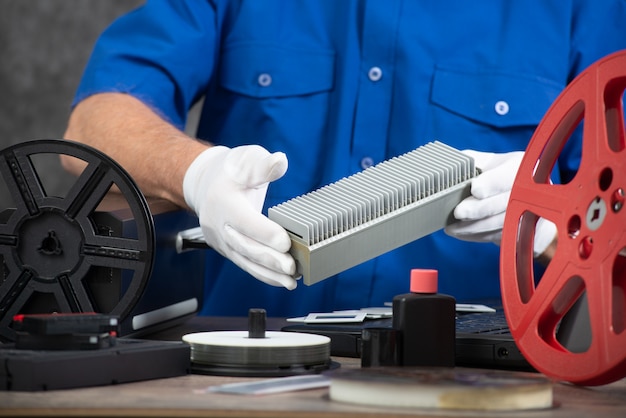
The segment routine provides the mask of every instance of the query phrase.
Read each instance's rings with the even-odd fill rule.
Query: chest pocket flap
[[[452,112],[472,120],[485,124],[497,127],[506,127],[536,125],[540,122],[548,108],[565,86],[539,77],[501,72],[479,71],[475,72],[437,68],[433,80],[431,96],[432,102]]]
[[[223,51],[219,77],[221,86],[231,91],[247,96],[259,98],[297,96],[311,94],[331,90],[333,86],[335,53],[331,50],[304,50],[263,43],[237,43],[226,47]]]

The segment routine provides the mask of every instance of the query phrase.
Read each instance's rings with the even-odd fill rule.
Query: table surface
[[[367,407],[339,403],[329,400],[327,388],[315,389],[268,395],[248,396],[202,392],[207,387],[220,384],[260,379],[189,374],[184,376],[97,387],[39,392],[24,392],[10,391],[0,392],[0,416],[101,416],[156,417],[174,416],[183,417],[243,417],[292,418],[325,417],[358,418],[379,416],[396,417],[418,416],[447,417],[498,417],[504,414],[469,411],[419,410]],[[588,417],[626,417],[626,378],[612,384],[596,387],[581,387],[563,383],[555,383],[554,388],[555,407],[546,410],[505,413],[507,417],[558,417],[565,418]],[[182,335],[191,332],[241,329],[246,327],[245,318],[219,318],[195,317],[176,327],[151,335],[150,339],[179,340]],[[355,368],[360,366],[360,359],[334,358],[342,367]],[[268,329],[278,329],[285,324],[284,320],[268,318]]]

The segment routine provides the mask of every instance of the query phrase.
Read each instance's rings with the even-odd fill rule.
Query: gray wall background
[[[140,4],[141,0],[0,0],[0,149],[29,140],[47,138],[62,138],[69,113],[69,106],[94,42],[102,30],[115,18]],[[46,191],[52,195],[58,190],[64,190],[72,180],[61,168],[56,158],[45,159],[38,165],[39,173],[46,176]],[[0,209],[10,207],[12,200],[0,176]]]

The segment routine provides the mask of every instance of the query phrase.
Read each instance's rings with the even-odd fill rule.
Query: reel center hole
[[[587,210],[586,219],[586,226],[592,231],[596,231],[603,223],[607,214],[607,206],[605,201],[601,197],[597,196],[590,204]]]
[[[62,253],[62,248],[61,243],[58,238],[54,230],[50,230],[47,235],[42,241],[41,245],[38,249],[38,251],[46,255],[58,255]]]

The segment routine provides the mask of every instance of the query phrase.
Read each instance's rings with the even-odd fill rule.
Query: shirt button
[[[376,67],[369,68],[371,69],[368,72],[368,76],[370,80],[374,82],[379,81],[382,77],[382,70],[378,67],[374,66]]]
[[[374,165],[374,161],[373,158],[369,157],[363,157],[360,163],[362,169],[366,169],[373,166]]]
[[[503,116],[509,113],[509,104],[505,101],[499,101],[495,104],[494,108],[497,114]]]
[[[264,73],[259,75],[257,80],[258,84],[262,87],[267,87],[271,85],[272,81],[271,75],[267,73]]]

